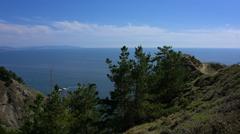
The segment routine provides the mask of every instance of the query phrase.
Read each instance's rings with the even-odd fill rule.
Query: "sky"
[[[73,46],[94,48],[119,47],[126,45],[130,47],[134,47],[140,45],[144,47],[154,47],[164,45],[170,45],[174,47],[199,48],[240,48],[240,0],[0,0],[0,46],[15,47],[53,46]]]

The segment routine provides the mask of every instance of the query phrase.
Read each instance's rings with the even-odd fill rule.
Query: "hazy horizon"
[[[166,44],[164,45],[158,45],[150,47],[145,47],[142,45],[130,46],[130,47],[126,44],[123,45],[118,47],[119,46],[115,47],[114,46],[112,47],[90,47],[74,46],[69,45],[57,46],[53,46],[49,45],[45,46],[5,46],[7,45],[3,46],[0,46],[0,50],[5,48],[14,49],[34,49],[36,48],[43,49],[41,48],[45,49],[49,49],[56,48],[56,49],[61,48],[65,48],[69,49],[73,48],[86,49],[119,49],[124,46],[126,46],[131,49],[133,49],[139,46],[143,46],[143,49],[153,49],[158,47],[169,46],[173,48],[174,49],[240,49],[240,47],[175,47],[171,45]]]

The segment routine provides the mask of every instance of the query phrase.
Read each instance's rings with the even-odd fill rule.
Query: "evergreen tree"
[[[132,73],[133,65],[133,61],[129,59],[129,55],[128,48],[125,46],[121,48],[121,54],[120,54],[118,63],[114,66],[111,60],[107,59],[106,62],[109,66],[110,72],[110,74],[108,74],[109,79],[114,83],[114,88],[115,88],[113,92],[111,92],[111,97],[112,105],[111,103],[112,112],[113,116],[111,125],[115,126],[115,131],[123,131],[125,130],[134,124],[134,117],[133,113],[134,109],[134,99]]]
[[[96,90],[96,85],[94,84],[90,84],[86,86],[82,85],[79,84],[77,89],[75,91],[71,92],[70,91],[68,97],[67,95],[68,107],[72,118],[71,122],[70,133],[75,134],[91,134],[98,133],[98,127],[97,125],[99,121],[100,117],[98,109],[98,104],[99,100],[97,95],[98,95],[97,91]]]
[[[59,88],[58,86],[55,86],[55,88],[45,101],[44,100],[43,96],[39,95],[36,98],[36,99],[33,104],[30,105],[27,111],[24,124],[21,128],[21,132],[24,134],[59,134],[59,133],[63,134],[67,134],[69,129],[68,130],[69,124],[69,115],[67,110],[64,104],[64,100],[62,96],[60,95]]]
[[[152,82],[152,94],[158,94],[154,96],[157,98],[153,100],[161,103],[168,104],[180,93],[181,89],[183,86],[186,79],[187,70],[184,66],[183,56],[181,52],[177,52],[173,51],[171,47],[163,46],[165,47],[158,47],[158,51],[153,59],[154,64]]]
[[[134,98],[135,104],[134,106],[136,111],[135,112],[136,117],[135,118],[135,122],[137,123],[141,122],[147,118],[147,116],[145,112],[145,108],[147,104],[148,106],[147,99],[148,95],[147,94],[148,89],[149,77],[151,73],[151,69],[152,65],[151,66],[150,59],[151,57],[148,53],[148,55],[143,52],[143,48],[142,47],[139,47],[135,48],[135,58],[133,66],[132,76],[134,88]]]
[[[24,123],[22,127],[20,129],[20,133],[25,134],[42,134],[46,132],[44,127],[44,123],[42,119],[43,119],[44,105],[44,99],[42,95],[38,94],[36,97],[36,98],[33,103],[34,104],[29,104],[29,106],[26,110],[25,116],[24,119]]]
[[[43,117],[45,129],[47,133],[52,134],[59,134],[59,133],[63,134],[67,134],[69,129],[69,124],[70,117],[68,109],[67,110],[66,106],[63,95],[62,97],[61,94],[60,89],[57,84],[54,88],[54,89],[50,95],[49,95],[45,105],[44,117]]]

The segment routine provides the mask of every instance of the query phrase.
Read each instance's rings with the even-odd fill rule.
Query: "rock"
[[[36,91],[30,89],[24,85],[14,80],[13,81],[8,87],[4,84],[6,83],[0,80],[0,124],[11,128],[17,128],[21,125],[22,121],[21,121],[23,114],[26,100],[34,100],[35,97],[37,93]]]

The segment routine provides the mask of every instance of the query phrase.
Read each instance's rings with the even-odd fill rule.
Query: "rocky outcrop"
[[[37,92],[32,90],[26,86],[22,84],[21,84],[15,80],[12,80],[12,82],[10,85],[6,86],[5,82],[1,80],[0,81],[0,124],[5,126],[8,127],[14,128],[18,128],[22,122],[21,121],[21,120],[23,116],[26,100],[34,100],[35,96],[36,96]]]

